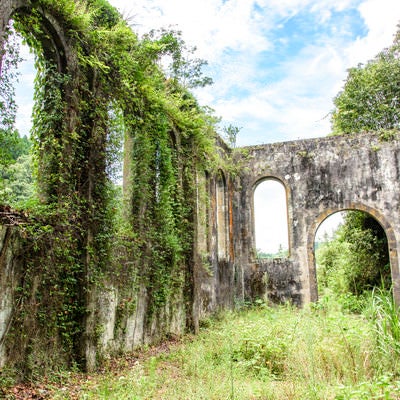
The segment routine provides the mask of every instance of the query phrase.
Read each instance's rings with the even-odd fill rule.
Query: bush
[[[332,239],[321,244],[316,252],[319,290],[321,292],[327,287],[339,295],[345,295],[352,294],[361,297],[365,291],[370,291],[375,287],[383,284],[387,289],[390,285],[391,277],[386,235],[383,229],[376,220],[364,212],[353,211],[347,213],[344,224],[339,227]]]

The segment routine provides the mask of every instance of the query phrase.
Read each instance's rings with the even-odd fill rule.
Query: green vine
[[[63,363],[71,366],[85,361],[82,339],[97,342],[103,331],[99,326],[88,328],[94,295],[112,287],[118,291],[117,324],[121,333],[128,314],[134,313],[139,287],[146,287],[146,308],[145,329],[183,298],[187,306],[192,300],[192,272],[196,203],[196,172],[217,170],[219,162],[215,149],[217,120],[207,108],[200,107],[187,88],[210,83],[201,73],[202,60],[185,63],[185,47],[179,33],[167,31],[138,38],[114,8],[103,0],[74,1],[70,0],[35,0],[14,15],[15,26],[35,53],[37,71],[33,128],[34,152],[38,197],[29,210],[31,223],[24,231],[24,254],[30,254],[18,291],[18,309],[13,321],[13,337],[20,335],[22,341],[9,340],[9,349],[23,349],[15,363],[25,376]],[[67,49],[50,47],[60,42],[49,27],[48,15],[52,15],[61,27]],[[160,59],[169,54],[174,57],[169,76],[160,68]],[[46,348],[58,349],[59,359],[46,362],[38,353],[46,354]],[[32,334],[27,336],[28,326]]]

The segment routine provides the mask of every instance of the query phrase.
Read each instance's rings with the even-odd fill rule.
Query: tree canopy
[[[333,134],[348,134],[357,132],[399,129],[400,125],[400,29],[395,36],[393,44],[379,53],[376,57],[364,65],[360,64],[356,67],[349,69],[347,78],[343,89],[334,99],[334,108],[331,118]]]
[[[333,100],[335,107],[331,114],[332,134],[353,134],[368,131],[391,131],[400,129],[400,26],[391,46],[383,50],[375,57],[364,65],[360,64],[356,67],[350,68],[343,88]],[[347,214],[344,223],[337,231],[333,239],[323,244],[317,251],[319,267],[319,279],[320,289],[327,287],[340,294],[350,294],[358,295],[376,286],[390,287],[391,281],[387,239],[384,230],[372,216],[362,212],[352,212]]]

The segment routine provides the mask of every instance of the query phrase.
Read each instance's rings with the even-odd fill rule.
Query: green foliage
[[[0,167],[0,203],[3,204],[9,205],[15,208],[23,208],[25,202],[34,196],[34,186],[32,176],[32,158],[30,154],[20,155],[15,162],[7,167]]]
[[[396,378],[389,373],[372,380],[362,382],[352,387],[340,387],[334,400],[359,400],[382,399],[389,400],[398,398],[400,394],[400,381],[396,380]]]
[[[394,302],[394,298],[389,290],[379,288],[375,288],[369,297],[364,312],[367,317],[373,322],[376,335],[376,351],[379,359],[379,363],[377,367],[389,372],[394,375],[398,373],[400,365],[400,310],[398,305]]]
[[[109,29],[113,29],[120,21],[121,17],[117,10],[112,6],[105,0],[89,0],[87,1],[89,8],[90,6],[91,14],[92,25],[101,29],[105,28]]]
[[[285,362],[288,351],[288,346],[287,339],[283,333],[284,332],[267,332],[263,334],[260,331],[256,337],[253,332],[249,332],[249,335],[243,339],[234,351],[232,355],[233,361],[239,363],[255,374],[265,375],[276,378],[281,377],[285,371]]]
[[[362,212],[347,212],[344,224],[336,231],[332,240],[324,243],[317,249],[316,254],[318,269],[318,281],[321,294],[325,288],[329,288],[339,295],[344,296],[348,294],[361,295],[365,291],[384,285],[390,288],[391,276],[388,255],[387,239],[383,229],[375,219]]]
[[[400,42],[399,35],[397,35],[392,46],[384,50],[365,65],[359,65],[354,68],[349,69],[344,89],[334,98],[335,109],[332,113],[332,126],[334,134],[352,133],[357,132],[399,129],[400,125],[400,71],[399,46]]]
[[[142,350],[140,361],[136,357],[119,360],[121,370],[110,369],[92,377],[90,381],[83,384],[80,392],[85,398],[92,399],[132,397],[132,392],[135,399],[161,398],[166,399],[272,399],[276,400],[347,399],[397,398],[400,390],[398,377],[388,370],[376,350],[376,335],[373,321],[362,316],[340,311],[339,305],[331,298],[317,309],[299,309],[288,307],[269,308],[265,306],[248,308],[244,311],[219,315],[217,319],[210,320],[197,337],[188,337],[179,342],[165,343],[161,346]],[[63,396],[59,390],[53,397]],[[389,356],[385,359],[389,361],[393,359]],[[118,364],[114,360],[110,366]]]
[[[223,130],[224,133],[227,141],[229,145],[233,148],[236,148],[237,135],[238,135],[241,129],[241,128],[238,127],[231,124],[228,124],[230,125],[224,127]]]
[[[145,41],[151,43],[155,51],[155,57],[161,64],[164,56],[170,56],[172,60],[168,67],[166,72],[170,79],[176,80],[183,87],[188,89],[198,87],[203,87],[212,84],[212,79],[203,75],[203,67],[207,65],[207,61],[193,57],[197,47],[188,48],[183,39],[180,31],[169,30],[163,29],[157,31],[153,30],[147,35],[145,35]]]
[[[178,299],[190,303],[192,294],[190,271],[193,253],[195,202],[196,198],[195,175],[200,170],[212,171],[217,168],[215,124],[217,120],[207,108],[201,108],[188,89],[212,83],[202,72],[205,61],[193,57],[195,49],[186,47],[179,32],[163,30],[159,33],[153,32],[139,39],[113,7],[103,0],[74,1],[37,0],[28,8],[18,9],[13,16],[15,28],[34,52],[37,73],[35,87],[32,136],[33,173],[38,197],[25,201],[24,208],[31,217],[21,231],[26,258],[24,274],[16,302],[21,305],[13,319],[13,339],[9,341],[10,354],[16,354],[15,364],[20,373],[32,377],[62,365],[82,365],[82,335],[96,345],[102,330],[87,328],[89,293],[110,285],[119,289],[118,319],[121,323],[134,311],[138,285],[146,287],[146,330]],[[1,76],[5,90],[1,102],[2,129],[0,137],[9,161],[1,168],[0,199],[19,206],[31,192],[27,150],[12,128],[15,118],[12,77]],[[49,25],[55,19],[68,40],[58,41]],[[165,72],[161,66],[166,56],[173,60]],[[17,53],[10,52],[9,62],[17,65]],[[53,352],[54,357],[46,357],[47,350]],[[43,10],[53,18],[43,17]],[[15,48],[10,40],[10,51]]]

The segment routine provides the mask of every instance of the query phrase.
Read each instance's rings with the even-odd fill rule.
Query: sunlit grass
[[[326,302],[322,305],[300,310],[289,306],[272,308],[264,306],[226,314],[215,320],[210,320],[197,337],[187,336],[180,342],[172,345],[168,352],[150,350],[142,356],[130,368],[114,369],[92,377],[81,389],[79,399],[186,399],[269,399],[273,400],[308,399],[400,399],[400,383],[395,380],[393,371],[382,371],[382,354],[377,351],[376,328],[373,322],[361,315],[343,313],[338,306]],[[69,398],[65,391],[54,395],[56,399]]]

